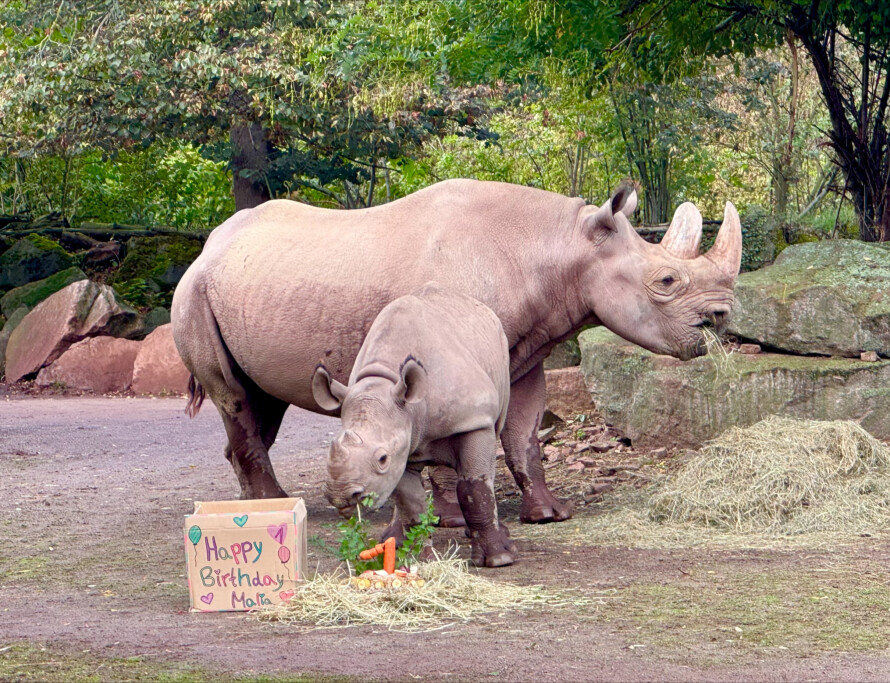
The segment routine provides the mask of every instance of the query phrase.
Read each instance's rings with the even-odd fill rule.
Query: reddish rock
[[[860,354],[860,358],[862,361],[873,362],[879,362],[879,357],[876,351],[867,351]]]
[[[745,343],[740,345],[739,350],[740,353],[748,355],[753,355],[761,353],[761,347],[759,344],[749,343]]]
[[[572,419],[575,415],[590,413],[594,407],[589,389],[588,390],[579,367],[569,367],[546,371],[546,405],[548,409],[565,420]]]
[[[46,386],[58,383],[70,388],[82,389],[102,393],[124,391],[130,386],[133,378],[134,364],[141,342],[105,336],[88,338],[74,344],[54,362],[40,371],[37,377],[37,385]]]
[[[186,393],[190,374],[182,362],[174,344],[172,333],[172,325],[168,324],[159,327],[146,337],[142,343],[135,361],[131,389],[138,394]]]
[[[6,380],[12,383],[43,368],[57,359],[73,344],[87,337],[106,335],[124,337],[129,336],[138,320],[138,315],[133,309],[117,301],[113,289],[87,280],[83,280],[72,284],[50,296],[34,308],[11,333],[6,352]]]
[[[565,468],[567,471],[571,471],[576,472],[583,471],[585,468],[584,464],[580,462],[577,462],[570,464]]]

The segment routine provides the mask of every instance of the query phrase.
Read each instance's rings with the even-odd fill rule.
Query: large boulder
[[[87,390],[99,393],[118,392],[126,390],[132,382],[135,360],[142,342],[105,336],[86,338],[74,344],[50,365],[39,371],[36,381],[39,386],[60,385],[69,388]]]
[[[75,282],[87,279],[85,273],[75,266],[56,273],[46,278],[29,283],[11,290],[0,298],[0,310],[4,316],[8,317],[14,311],[23,306],[29,309],[34,307],[42,301],[54,293]]]
[[[58,358],[73,344],[87,337],[104,335],[130,337],[140,333],[143,328],[136,311],[119,301],[110,287],[85,280],[74,283],[47,298],[29,313],[12,333],[6,351],[6,376],[8,382],[14,382],[28,375],[35,373]]]
[[[582,372],[597,409],[606,421],[622,431],[637,445],[696,447],[734,425],[750,425],[772,414],[820,420],[853,419],[879,439],[890,439],[890,361],[866,362],[857,359],[808,357],[769,353],[754,355],[732,354],[728,360],[715,362],[709,356],[685,362],[651,353],[616,336],[603,327],[582,332],[579,338],[582,354]]]
[[[73,257],[55,242],[36,234],[30,234],[20,239],[0,256],[0,288],[19,287],[33,281],[45,278],[74,264]]]
[[[572,339],[555,345],[548,356],[543,361],[545,370],[552,370],[579,366],[581,361],[581,354],[576,340]]]
[[[735,290],[737,300],[730,323],[729,333],[757,342],[764,346],[798,354],[818,354],[857,357],[864,351],[875,351],[885,357],[890,356],[890,250],[886,246],[851,240],[829,240],[790,246],[782,252],[773,265],[739,276]]]
[[[0,331],[0,377],[4,374],[5,370],[6,354],[6,350],[10,336],[15,329],[30,311],[27,307],[21,307],[10,314],[3,327]]]
[[[155,394],[186,393],[190,374],[184,365],[176,349],[172,332],[172,325],[166,324],[157,328],[141,342],[134,366],[131,389],[138,394]]]
[[[587,414],[593,411],[594,405],[590,393],[587,388],[579,366],[545,370],[546,394],[545,407],[564,420],[569,420],[579,414]]]

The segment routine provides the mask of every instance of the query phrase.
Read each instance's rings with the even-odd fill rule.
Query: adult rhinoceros
[[[286,496],[276,479],[268,454],[289,404],[318,412],[310,384],[320,359],[336,381],[347,383],[353,362],[375,317],[386,304],[432,280],[482,301],[499,316],[510,345],[511,394],[508,414],[501,438],[507,462],[523,494],[521,518],[524,522],[562,521],[572,513],[546,489],[537,434],[544,407],[545,384],[542,363],[554,345],[584,325],[599,324],[652,351],[687,359],[703,354],[701,326],[725,323],[733,301],[733,286],[741,258],[741,225],[735,208],[729,202],[713,249],[700,257],[701,217],[693,205],[682,205],[660,245],[648,244],[633,230],[627,218],[636,206],[636,192],[624,185],[599,209],[578,199],[517,185],[450,179],[383,206],[351,211],[327,210],[279,199],[237,213],[213,231],[204,249],[180,282],[173,299],[172,318],[176,346],[196,382],[191,383],[189,410],[193,415],[206,392],[220,411],[229,438],[226,453],[239,479],[243,498]]]

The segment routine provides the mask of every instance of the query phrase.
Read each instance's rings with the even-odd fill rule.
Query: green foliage
[[[124,282],[116,283],[112,286],[122,300],[139,309],[146,309],[151,308],[157,305],[158,295],[157,290],[152,288],[146,280],[142,278],[135,278]]]
[[[337,551],[337,556],[340,560],[353,566],[358,574],[369,569],[382,569],[382,555],[368,561],[358,560],[359,553],[374,546],[377,542],[371,532],[366,521],[362,519],[361,511],[363,507],[370,509],[373,505],[373,499],[365,497],[356,508],[356,514],[345,520],[338,523],[337,528],[341,535],[340,545]]]
[[[428,496],[425,510],[420,516],[417,524],[409,528],[406,532],[406,539],[397,551],[397,566],[407,566],[417,561],[430,538],[439,519],[434,513],[434,507],[432,496]]]
[[[336,552],[339,559],[352,565],[357,573],[369,570],[383,569],[383,556],[379,555],[369,561],[358,560],[359,553],[378,544],[369,526],[368,522],[362,518],[361,509],[373,507],[374,501],[370,496],[363,499],[356,509],[356,514],[336,525],[341,535],[340,545]],[[431,537],[439,518],[434,513],[432,497],[427,498],[426,510],[421,514],[418,523],[405,531],[406,539],[397,549],[397,566],[406,566],[415,563]]]

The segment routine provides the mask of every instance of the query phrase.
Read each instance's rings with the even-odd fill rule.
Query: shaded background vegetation
[[[57,2],[10,0],[0,14],[0,214],[60,212],[73,225],[88,221],[168,225],[193,232],[211,229],[234,211],[276,197],[288,197],[322,206],[353,208],[385,203],[444,178],[472,177],[523,184],[601,202],[624,176],[641,182],[641,222],[663,224],[681,201],[696,201],[706,215],[717,219],[724,200],[732,199],[755,229],[773,232],[777,241],[841,236],[890,240],[890,155],[887,132],[890,6],[877,0],[745,2],[470,0],[194,0]]]

